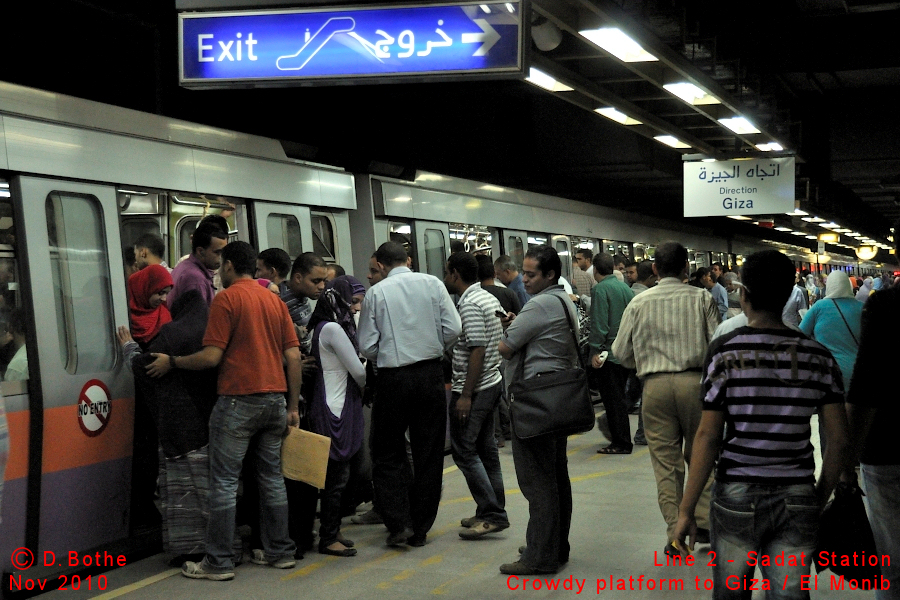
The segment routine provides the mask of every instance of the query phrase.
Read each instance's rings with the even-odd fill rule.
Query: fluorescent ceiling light
[[[720,104],[720,100],[692,83],[684,82],[679,83],[665,84],[664,89],[691,105],[697,105]]]
[[[592,30],[583,30],[578,33],[607,52],[625,62],[647,62],[658,61],[657,57],[644,50],[638,43],[618,28],[601,28]]]
[[[807,222],[814,223],[822,223],[826,220],[816,216],[808,216],[806,217],[802,217],[802,220]]]
[[[766,152],[771,151],[781,151],[784,149],[779,143],[775,142],[769,142],[771,143],[757,144],[756,147],[758,150]]]
[[[510,3],[506,3],[506,7],[507,9],[510,13],[514,13],[515,11],[515,7]]]
[[[572,91],[574,89],[561,83],[546,73],[535,68],[531,67],[526,81],[552,92]]]
[[[790,228],[782,226],[780,226],[775,228],[776,231],[787,232],[793,231]]]
[[[852,230],[844,228],[833,229],[837,233],[844,233],[842,234],[850,233]]]
[[[749,217],[737,215],[725,215],[729,218],[737,220],[751,220],[751,218]]]
[[[806,235],[805,237],[808,239],[817,239],[817,236],[813,235]]]
[[[632,118],[613,107],[604,107],[595,109],[595,112],[612,120],[624,125],[635,125],[642,124],[642,122]]]
[[[762,133],[753,124],[744,117],[736,117],[723,119],[719,119],[718,122],[735,133],[740,135],[747,134],[755,134]]]
[[[490,7],[484,4],[483,3],[480,7],[484,13],[490,14],[492,12],[491,11]]]
[[[826,229],[833,230],[840,229],[839,225],[833,222],[829,222],[831,223],[822,224],[820,225],[821,227]]]
[[[691,146],[679,140],[675,137],[671,135],[660,135],[654,137],[654,139],[671,147],[676,149],[691,148]]]
[[[846,234],[849,237],[858,238],[862,237],[862,234],[861,234],[854,232],[850,232]]]
[[[801,236],[805,236],[806,234],[805,232],[801,231],[792,231],[791,234],[794,235]]]
[[[784,213],[788,216],[806,216],[810,213],[808,213],[799,209],[795,209],[794,211],[789,213]]]

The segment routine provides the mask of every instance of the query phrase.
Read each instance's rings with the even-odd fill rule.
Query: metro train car
[[[149,550],[159,544],[159,530],[136,515],[132,500],[135,412],[133,380],[121,357],[114,333],[128,318],[122,250],[147,231],[157,232],[166,240],[169,265],[190,252],[190,236],[202,216],[211,211],[227,216],[231,239],[245,240],[259,249],[282,247],[292,256],[311,250],[364,279],[372,252],[382,241],[398,240],[408,247],[416,269],[441,277],[451,241],[461,241],[467,249],[522,259],[529,246],[546,242],[563,254],[563,275],[570,279],[571,256],[578,247],[617,252],[639,259],[651,256],[656,242],[675,238],[690,248],[695,265],[737,264],[741,256],[766,246],[757,239],[723,239],[707,228],[663,221],[599,206],[425,172],[410,181],[371,174],[353,174],[337,168],[291,159],[279,141],[191,123],[0,82],[0,333],[6,334],[16,312],[25,329],[5,335],[0,360],[10,439],[0,518],[0,557],[13,557],[12,565],[4,561],[4,590],[11,574],[29,569],[28,577],[51,576],[81,568],[62,557]],[[26,379],[7,380],[6,371],[15,354],[27,360]]]

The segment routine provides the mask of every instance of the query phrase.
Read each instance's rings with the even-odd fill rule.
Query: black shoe
[[[707,529],[697,527],[696,534],[692,540],[696,544],[710,544],[710,531]]]
[[[427,536],[425,534],[421,535],[416,535],[414,534],[408,538],[406,542],[409,546],[414,547],[422,547],[426,544],[426,540]]]
[[[679,550],[669,541],[664,548],[664,553],[669,556],[680,556]]]
[[[409,538],[413,537],[413,532],[407,528],[398,532],[392,532],[387,538],[385,543],[389,546],[401,546],[407,543]]]

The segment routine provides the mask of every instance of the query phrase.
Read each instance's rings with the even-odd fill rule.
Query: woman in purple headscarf
[[[315,392],[309,406],[310,427],[314,432],[332,438],[325,487],[322,494],[320,515],[319,552],[328,555],[347,557],[357,555],[352,543],[340,534],[341,498],[350,476],[350,460],[362,445],[364,434],[362,407],[362,393],[366,378],[365,369],[360,359],[354,315],[358,312],[365,292],[364,286],[352,276],[340,276],[329,282],[319,299],[308,326],[312,334],[312,353],[317,361]]]

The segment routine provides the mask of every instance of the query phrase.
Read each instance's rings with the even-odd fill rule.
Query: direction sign
[[[767,215],[793,212],[795,196],[795,157],[779,157],[767,159],[747,159],[706,162],[684,162],[684,217],[744,215]]]
[[[523,51],[522,0],[513,2],[316,10],[283,10],[216,13],[183,13],[179,15],[180,77],[182,85],[189,87],[241,85],[289,85],[293,84],[408,81],[412,79],[517,74],[524,72]]]

